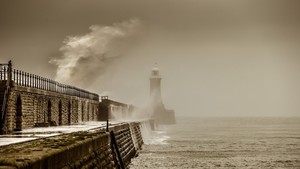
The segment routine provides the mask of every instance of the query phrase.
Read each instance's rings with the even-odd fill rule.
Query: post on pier
[[[8,73],[7,77],[8,77],[7,81],[9,81],[7,83],[10,87],[12,84],[12,62],[11,59],[8,63]]]

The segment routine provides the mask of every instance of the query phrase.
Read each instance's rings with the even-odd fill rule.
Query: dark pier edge
[[[141,127],[142,123],[150,123],[147,121],[142,122],[122,123],[122,124],[110,127],[110,132],[106,132],[104,128],[99,128],[98,130],[78,132],[40,139],[1,147],[0,150],[0,169],[5,168],[38,169],[75,168],[87,168],[85,169],[94,168],[128,168],[132,158],[136,156],[143,143],[143,139],[141,133]]]

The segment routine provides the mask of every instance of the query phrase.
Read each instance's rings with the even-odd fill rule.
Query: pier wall
[[[3,133],[10,133],[13,131],[20,131],[20,130],[34,127],[47,126],[51,126],[68,125],[75,124],[80,122],[89,121],[93,121],[97,119],[99,115],[98,108],[99,102],[98,100],[75,96],[70,95],[59,92],[50,91],[29,87],[21,86],[16,84],[12,82],[12,86],[10,89],[7,105],[7,110],[4,118],[3,125]],[[0,86],[0,94],[4,95],[3,94],[5,89],[5,81],[1,81]]]
[[[99,121],[106,121],[107,119],[112,120],[118,120],[123,119],[121,120],[128,119],[132,119],[132,117],[133,113],[136,108],[135,106],[128,104],[126,104],[112,100],[108,99],[108,97],[107,96],[103,96],[101,97],[101,101],[99,104],[99,111],[100,109],[99,116]]]
[[[0,168],[42,169],[71,168],[83,168],[87,169],[102,168],[121,168],[121,164],[125,169],[129,166],[131,159],[136,156],[137,152],[141,147],[143,143],[143,139],[141,133],[141,122],[136,122],[134,123],[124,123],[117,126],[112,126],[109,128],[110,132],[106,132],[102,129],[92,131],[78,132],[26,142],[27,143],[22,143],[1,147],[0,152]]]

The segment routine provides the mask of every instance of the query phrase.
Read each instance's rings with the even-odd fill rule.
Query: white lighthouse
[[[151,106],[152,116],[157,124],[174,124],[175,122],[175,114],[173,110],[167,110],[164,105],[162,101],[161,92],[161,79],[162,79],[158,68],[156,67],[154,67],[151,72],[150,79],[150,96]]]
[[[161,77],[159,71],[160,70],[156,67],[154,67],[151,72],[150,81],[150,94],[151,102],[152,106],[156,107],[157,106],[160,104],[162,104],[161,91]]]

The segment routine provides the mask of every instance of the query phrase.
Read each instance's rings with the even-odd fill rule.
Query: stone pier
[[[136,156],[143,143],[143,139],[141,133],[141,127],[142,123],[149,123],[146,121],[142,122],[122,123],[109,127],[109,132],[106,132],[106,128],[99,128],[91,130],[70,133],[57,136],[44,138],[36,140],[4,146],[0,147],[0,168],[39,169],[78,168],[92,169],[97,168],[128,168],[132,158]]]

